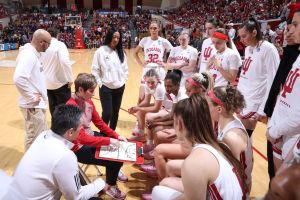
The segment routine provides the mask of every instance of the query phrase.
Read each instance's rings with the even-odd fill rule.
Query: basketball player
[[[299,191],[300,183],[300,172],[299,174],[300,168],[300,143],[298,140],[297,146],[296,144],[293,152],[292,155],[293,158],[287,166],[287,167],[277,173],[275,177],[271,180],[270,188],[264,199],[267,200],[282,200],[280,199],[296,200],[300,199],[300,189]]]
[[[276,103],[277,97],[279,94],[285,82],[289,72],[292,67],[293,64],[296,60],[299,54],[299,50],[298,49],[300,45],[300,44],[296,44],[293,37],[294,31],[292,27],[291,20],[289,20],[287,27],[286,40],[287,46],[283,48],[283,55],[270,90],[268,98],[265,105],[264,111],[269,119],[270,118],[271,118]],[[272,144],[268,141],[267,145],[268,165],[268,170],[270,179],[275,176],[274,164],[273,157],[273,151]],[[274,157],[274,159],[278,159],[276,158]]]
[[[289,152],[292,148],[296,142],[300,135],[300,106],[299,101],[298,92],[300,88],[300,57],[299,55],[288,75],[285,83],[279,96],[272,116],[268,124],[268,129],[267,136],[270,142],[272,142],[275,147],[281,151],[281,159],[285,160]],[[292,22],[293,26],[291,28],[294,33],[293,37],[296,43],[300,43],[300,9],[294,15]],[[275,167],[278,169],[280,162]]]
[[[167,176],[167,172],[166,167],[168,159],[184,159],[190,154],[190,150],[185,144],[178,140],[175,131],[174,127],[166,129],[156,132],[156,143],[159,144],[154,151],[154,157],[155,163],[146,164],[141,166],[141,170],[146,172],[149,176],[158,176],[159,180],[161,180]],[[206,94],[211,88],[211,84],[212,82],[209,76],[205,73],[197,73],[190,77],[186,81],[186,90],[189,97],[194,94]]]
[[[203,41],[201,49],[201,53],[198,66],[199,68],[199,72],[205,72],[207,68],[207,64],[212,55],[217,51],[213,45],[211,38],[216,29],[221,27],[223,26],[221,22],[220,21],[213,18],[209,18],[205,24],[205,26],[207,38]]]
[[[164,83],[166,92],[166,96],[161,109],[158,113],[147,113],[146,116],[146,128],[147,142],[144,146],[143,151],[144,149],[144,154],[146,154],[154,149],[154,135],[158,130],[162,130],[166,128],[167,127],[172,127],[173,123],[173,112],[172,110],[175,104],[180,100],[184,98],[189,98],[185,95],[185,91],[181,89],[180,84],[182,73],[180,70],[171,70],[173,71],[168,71],[167,75],[166,75]],[[170,106],[165,104],[166,100],[169,104],[169,99],[171,102],[171,108],[167,110],[165,106]],[[144,155],[144,156],[146,160],[146,155]]]
[[[252,181],[251,180],[251,176],[253,165],[252,143],[243,124],[233,115],[240,110],[245,106],[245,102],[243,97],[239,91],[235,89],[231,86],[225,87],[216,87],[212,90],[208,92],[207,99],[211,114],[212,120],[218,122],[218,141],[223,142],[229,147],[236,159],[240,161],[245,171],[246,181],[249,193],[250,193]]]
[[[245,181],[240,177],[243,177],[243,171],[239,162],[225,145],[217,141],[214,134],[212,123],[207,102],[204,96],[198,95],[192,95],[189,99],[185,99],[177,103],[174,110],[174,126],[179,139],[186,142],[192,150],[188,157],[184,161],[181,172],[181,179],[177,177],[169,177],[165,179],[160,183],[162,185],[154,187],[152,194],[153,200],[164,199],[170,199],[171,195],[175,200],[174,195],[179,199],[215,199],[217,195],[221,199],[245,199]],[[171,185],[164,186],[166,182],[172,182],[174,183]],[[200,158],[206,162],[199,162],[199,158]]]
[[[158,22],[152,21],[149,26],[150,36],[146,37],[145,37],[140,41],[138,46],[136,47],[133,55],[139,65],[143,67],[143,69],[139,94],[139,98],[138,103],[139,103],[143,100],[144,96],[144,87],[145,83],[144,76],[146,72],[153,68],[159,76],[159,79],[163,81],[165,77],[165,71],[161,64],[162,63],[164,54],[170,51],[172,47],[171,43],[167,40],[166,39],[159,36],[159,32],[160,30]],[[145,57],[143,62],[139,56],[139,52],[143,49],[144,53]]]
[[[232,45],[232,43],[225,29],[221,28],[219,28],[213,33],[212,37],[212,41],[216,51],[210,59],[207,65],[207,70],[208,72],[212,77],[214,81],[214,85],[215,87],[220,86],[226,86],[229,84],[233,85],[234,80],[235,81],[238,71],[239,68],[242,64],[242,62],[238,52],[231,49]]]
[[[240,37],[242,42],[247,46],[245,50],[245,58],[240,76],[238,85],[238,89],[242,94],[245,98],[246,106],[240,113],[238,116],[241,120],[247,130],[249,136],[251,137],[253,131],[256,125],[257,121],[265,116],[264,109],[265,103],[274,78],[280,61],[278,52],[274,45],[268,42],[263,40],[261,31],[259,23],[253,18],[250,18],[247,22],[243,23],[238,31]]]
[[[148,113],[157,113],[161,108],[166,93],[164,85],[160,80],[158,75],[155,69],[149,69],[144,76],[144,81],[145,79],[146,84],[144,88],[145,92],[145,98],[136,106],[134,106],[128,109],[129,114],[137,113],[138,125],[134,130],[134,136],[130,139],[132,140],[144,142],[145,140],[144,127],[145,129],[145,115]],[[151,103],[151,99],[152,95],[154,98],[154,104]]]
[[[197,49],[189,45],[189,40],[190,40],[188,32],[182,31],[179,36],[178,39],[180,46],[175,47],[171,50],[167,63],[161,63],[163,67],[169,70],[176,69],[182,70],[183,75],[181,79],[181,83],[180,86],[184,88],[186,78],[187,78],[193,75],[196,71],[197,66],[196,65],[198,53]]]

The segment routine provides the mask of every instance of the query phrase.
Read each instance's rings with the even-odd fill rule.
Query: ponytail
[[[256,40],[259,41],[263,40],[263,35],[261,31],[261,27],[259,23],[254,17],[251,17],[247,20],[249,21],[244,22],[240,27],[241,28],[245,28],[248,32],[252,33],[255,29],[257,33],[256,36]]]

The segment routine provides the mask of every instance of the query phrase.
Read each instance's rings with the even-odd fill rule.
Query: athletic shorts
[[[277,158],[281,160],[285,160],[285,159],[289,153],[294,147],[298,139],[300,134],[296,134],[296,135],[289,137],[283,137],[283,142],[278,144],[276,143],[273,148],[273,155]]]
[[[182,193],[178,191],[168,187],[159,185],[157,186],[155,186],[152,191],[152,200],[171,200],[175,199],[181,195],[182,195]]]
[[[255,112],[254,112],[245,108],[246,109],[244,109],[239,113],[241,117],[241,119],[246,120],[244,119],[249,119],[255,115],[257,113]]]

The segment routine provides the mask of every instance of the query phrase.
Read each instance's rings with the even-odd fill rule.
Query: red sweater
[[[75,152],[76,152],[80,149],[82,145],[94,146],[98,147],[104,145],[109,145],[110,143],[110,137],[115,138],[117,139],[119,135],[114,131],[108,127],[106,123],[101,119],[91,99],[87,100],[82,99],[74,95],[67,101],[67,103],[65,104],[72,105],[79,107],[83,112],[83,117],[82,115],[83,123],[78,136],[76,140],[73,141],[74,145],[75,146],[71,149]],[[93,137],[93,132],[90,127],[90,124],[91,120],[94,124],[100,131],[105,133],[108,137],[94,136]]]

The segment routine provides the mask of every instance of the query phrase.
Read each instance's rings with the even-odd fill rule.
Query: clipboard
[[[103,155],[103,152],[106,153],[110,150],[106,149],[110,147],[108,146],[104,146],[98,147],[96,148],[95,157],[97,159],[108,160],[120,162],[126,162],[138,164],[142,164],[144,163],[143,150],[143,143],[141,142],[131,141],[127,141],[129,142],[125,144],[131,145],[135,145],[136,149],[136,158],[128,159],[127,159],[117,158],[119,157],[115,154],[119,154],[117,152],[113,152],[114,155],[111,157],[108,155]],[[121,141],[120,140],[121,144],[120,147],[116,150],[119,151],[123,151],[124,153],[124,149],[122,149],[122,143],[126,143]],[[102,152],[102,155],[99,154],[101,154]]]

